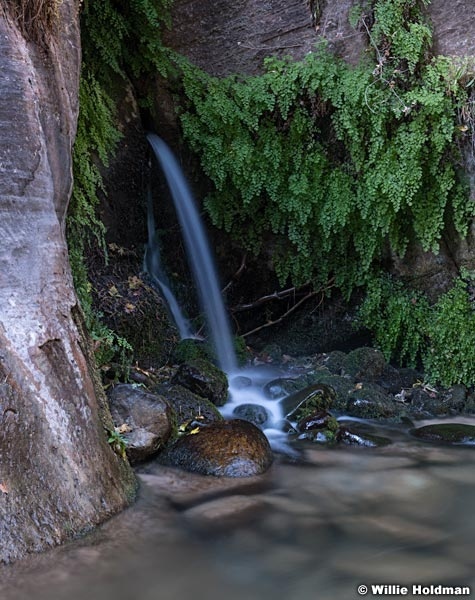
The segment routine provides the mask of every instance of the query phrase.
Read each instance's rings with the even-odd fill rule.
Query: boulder
[[[109,400],[112,417],[116,428],[122,428],[122,435],[126,445],[126,453],[131,463],[136,463],[144,460],[157,453],[166,443],[172,434],[175,424],[175,414],[164,398],[148,391],[133,384],[120,384],[111,389],[109,396]]]
[[[203,426],[181,437],[161,454],[159,459],[162,464],[179,467],[185,470],[206,475],[233,477],[247,477],[263,473],[272,465],[273,457],[268,440],[262,432],[250,422],[238,419],[228,421],[218,422]]]

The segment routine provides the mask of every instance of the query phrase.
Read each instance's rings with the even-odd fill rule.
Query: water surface
[[[329,450],[306,442],[299,464],[280,456],[268,474],[247,480],[223,480],[192,475],[151,463],[140,469],[141,490],[136,504],[85,538],[12,566],[0,569],[0,599],[74,600],[177,599],[245,599],[342,600],[357,598],[357,585],[374,583],[469,585],[475,591],[475,449],[418,443],[398,428],[389,431],[394,443],[381,449],[338,448]]]

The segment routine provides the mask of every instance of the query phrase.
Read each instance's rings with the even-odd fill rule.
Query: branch
[[[257,327],[241,335],[245,338],[265,328],[272,326],[281,322],[288,316],[298,308],[299,306],[312,297],[313,297],[321,291],[314,291],[310,292],[277,319],[269,321],[264,324]],[[320,305],[323,301],[323,294],[319,304]]]
[[[309,285],[309,281],[299,288],[294,287],[279,291],[275,291],[271,294],[263,296],[255,301],[245,304],[241,304],[229,309],[233,313],[238,312],[242,312],[248,310],[256,308],[265,303],[275,300],[280,300],[288,297],[297,293],[301,290]]]

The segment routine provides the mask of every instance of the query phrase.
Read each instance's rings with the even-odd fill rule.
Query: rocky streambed
[[[138,383],[112,386],[109,396],[117,428],[113,444],[124,441],[140,482],[138,500],[133,506],[88,535],[46,553],[0,569],[0,597],[4,600],[61,600],[195,597],[201,599],[260,599],[287,597],[297,600],[357,598],[359,585],[388,584],[475,588],[475,559],[473,555],[475,472],[473,397],[466,388],[437,389],[426,385],[417,371],[393,369],[376,350],[364,348],[346,354],[340,353],[280,361],[279,365],[259,364],[237,374],[231,383],[231,399],[221,374],[198,359],[161,375],[136,370],[132,375]]]
[[[119,441],[134,464],[154,457],[161,463],[205,475],[247,477],[265,472],[272,463],[272,449],[298,461],[308,442],[329,448],[343,446],[379,447],[393,444],[385,429],[397,430],[423,441],[465,446],[475,445],[475,424],[453,422],[456,417],[475,415],[475,395],[461,385],[442,390],[424,383],[422,374],[412,369],[398,369],[386,363],[382,354],[376,349],[364,347],[345,353],[339,351],[296,359],[287,356],[272,365],[267,354],[256,359],[254,364],[229,375],[229,382],[224,374],[205,358],[194,358],[173,369],[161,381],[152,373],[140,373],[141,384],[117,384],[110,388],[109,399]],[[421,419],[446,418],[446,423],[421,426]]]

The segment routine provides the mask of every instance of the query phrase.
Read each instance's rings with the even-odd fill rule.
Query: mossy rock
[[[223,421],[223,418],[214,404],[209,400],[194,393],[185,387],[178,385],[170,385],[162,384],[155,387],[153,390],[162,395],[175,412],[178,425],[191,421],[198,417],[202,418],[207,422]]]
[[[413,436],[421,440],[429,442],[436,442],[449,444],[475,446],[475,425],[452,423],[437,424],[429,425],[414,429],[410,431]]]
[[[181,340],[180,340],[174,349],[172,357],[175,363],[180,364],[199,359],[212,360],[212,354],[209,347],[205,341],[197,339],[190,338]]]
[[[181,365],[172,379],[172,383],[180,385],[189,389],[194,393],[211,401],[217,406],[223,406],[226,402],[228,398],[228,383],[226,375],[220,369],[210,362],[202,358],[198,358]]]
[[[372,384],[365,383],[356,387],[349,395],[346,407],[346,411],[349,415],[361,418],[370,419],[385,419],[397,421],[405,414],[405,409],[398,403],[379,386]]]
[[[335,390],[331,387],[322,383],[318,383],[307,387],[286,397],[282,402],[283,412],[286,418],[294,420],[304,418],[318,411],[325,411],[331,408],[336,398]]]
[[[315,383],[321,383],[331,387],[335,391],[336,395],[332,407],[334,411],[342,412],[346,411],[346,408],[349,395],[354,388],[354,384],[351,378],[335,375],[328,373],[321,372],[314,375]]]
[[[333,374],[337,375],[341,375],[344,367],[344,363],[348,355],[342,351],[337,350],[330,353],[326,359],[324,363],[326,368]]]
[[[345,373],[361,381],[374,381],[378,379],[383,375],[386,364],[384,356],[380,350],[368,347],[363,347],[351,351],[343,360],[342,366]]]

